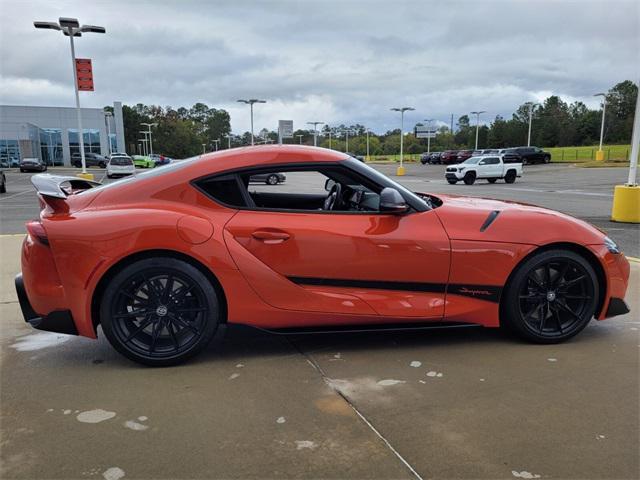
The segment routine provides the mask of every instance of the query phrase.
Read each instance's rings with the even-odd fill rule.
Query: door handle
[[[291,237],[288,233],[281,231],[257,230],[252,233],[252,237],[265,243],[273,244],[274,243],[281,243],[289,239]]]

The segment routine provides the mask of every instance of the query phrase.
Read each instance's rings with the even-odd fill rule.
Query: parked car
[[[459,151],[456,157],[458,163],[462,162],[473,156],[473,150],[462,150],[460,151]]]
[[[449,150],[445,151],[441,154],[440,159],[442,164],[448,164],[457,163],[457,157],[458,151],[456,150]]]
[[[148,156],[155,162],[155,166],[161,166],[170,164],[172,159],[161,154],[153,154]]]
[[[441,152],[433,152],[431,153],[430,162],[433,164],[440,164],[441,162]]]
[[[490,183],[494,183],[499,179],[504,179],[506,183],[514,183],[517,177],[521,177],[522,173],[522,164],[517,164],[513,163],[505,165],[501,157],[496,155],[488,156],[474,156],[459,164],[447,167],[445,173],[445,177],[449,184],[454,184],[462,180],[467,185],[471,185],[478,179],[485,179]]]
[[[45,162],[38,158],[34,157],[35,158],[23,158],[19,164],[20,172],[33,171],[42,172],[47,170],[47,166]]]
[[[107,159],[103,156],[95,153],[85,153],[85,163],[86,167],[95,167],[106,168],[107,163]],[[75,167],[80,168],[82,165],[81,154],[78,152],[74,152],[71,157],[71,164]]]
[[[504,156],[511,161],[515,159],[523,164],[548,163],[551,161],[551,154],[537,147],[518,147],[506,149]]]
[[[420,162],[424,165],[428,163],[431,163],[431,154],[429,153],[423,153],[420,157]]]
[[[0,171],[0,193],[6,193],[6,178],[4,173],[1,169]]]
[[[125,154],[112,154],[109,159],[106,169],[106,173],[108,178],[131,175],[135,174],[135,166],[133,162],[132,158]]]
[[[286,175],[279,172],[274,173],[256,174],[251,176],[249,179],[250,182],[255,183],[265,183],[269,185],[277,185],[278,183],[282,183],[286,181]]]
[[[239,324],[290,333],[396,323],[395,327],[417,326],[445,322],[459,326],[460,322],[494,328],[502,326],[533,343],[548,344],[564,342],[581,332],[594,317],[600,320],[630,312],[624,301],[631,266],[616,244],[597,228],[565,214],[514,202],[412,192],[371,167],[336,151],[291,145],[279,145],[206,154],[106,186],[78,178],[35,174],[31,181],[41,197],[39,218],[26,223],[27,235],[22,245],[21,270],[14,281],[24,320],[39,329],[96,338],[98,327],[114,348],[129,359],[152,366],[179,364],[203,351],[227,326]],[[316,193],[250,191],[246,180],[257,173],[304,172],[316,180],[310,189]],[[514,351],[515,343],[501,346]],[[67,360],[84,360],[69,354]]]
[[[155,168],[156,164],[154,160],[148,156],[134,155],[133,158],[133,162],[135,166],[135,167],[144,168]]]

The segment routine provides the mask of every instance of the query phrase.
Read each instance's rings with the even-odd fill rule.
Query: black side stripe
[[[499,210],[493,210],[488,216],[482,225],[480,229],[480,232],[484,232],[493,222],[496,219],[500,212]]]
[[[289,280],[299,285],[308,285],[355,288],[391,290],[437,293],[447,293],[455,295],[466,296],[496,303],[499,302],[502,288],[498,286],[484,285],[447,284],[434,283],[412,282],[384,281],[339,279],[333,279],[310,277],[305,277],[289,276]]]

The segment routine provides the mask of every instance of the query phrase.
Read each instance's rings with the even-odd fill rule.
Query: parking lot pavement
[[[372,165],[414,191],[478,196],[529,203],[561,211],[585,220],[608,232],[611,237],[618,242],[627,255],[640,257],[640,225],[617,223],[609,221],[613,197],[613,189],[616,184],[623,184],[627,178],[627,168],[580,168],[564,164],[533,165],[524,167],[524,176],[509,186],[500,180],[494,185],[481,180],[470,187],[461,183],[450,185],[444,180],[444,166],[406,163],[407,176],[394,178],[396,165]],[[15,169],[6,171],[8,193],[0,196],[0,234],[23,233],[25,221],[38,217],[38,204],[35,192],[29,181],[32,174],[18,173]],[[300,175],[290,176],[284,184],[267,187],[279,191],[291,189],[300,192],[300,185],[313,187],[313,180]],[[49,168],[49,174],[76,175],[78,168]],[[105,179],[105,169],[90,169],[97,180],[107,183],[118,180]]]
[[[115,353],[100,333],[98,341],[34,331],[23,322],[13,288],[13,276],[19,269],[20,236],[0,236],[0,396],[2,431],[0,478],[110,479],[131,478],[552,478],[639,478],[639,392],[640,302],[637,294],[627,296],[633,313],[591,325],[570,343],[547,346],[524,344],[495,331],[475,328],[405,333],[349,334],[281,337],[241,327],[230,327],[228,335],[191,362],[175,368],[153,369],[134,365]],[[633,263],[629,293],[640,289],[640,264]]]

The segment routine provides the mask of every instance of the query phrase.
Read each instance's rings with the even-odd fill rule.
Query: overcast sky
[[[379,132],[398,127],[400,114],[388,111],[391,107],[412,106],[417,110],[406,115],[406,126],[429,117],[448,123],[452,112],[456,118],[472,110],[485,110],[487,122],[499,114],[509,116],[522,102],[541,100],[552,94],[598,106],[592,95],[626,79],[640,79],[640,0],[578,1],[422,1],[406,2],[390,1],[183,1],[59,0],[27,1],[0,0],[1,31],[0,104],[74,106],[69,41],[59,32],[33,29],[33,20],[53,21],[62,16],[77,17],[81,23],[106,26],[107,35],[87,34],[76,43],[77,57],[92,58],[96,91],[81,93],[82,106],[101,107],[119,99],[127,104],[141,103],[177,107],[200,102],[230,111],[234,133],[249,130],[249,108],[235,102],[240,98],[260,98],[269,101],[255,109],[256,132],[263,127],[276,129],[278,119],[294,119],[294,128],[304,128],[307,121],[364,124]]]

